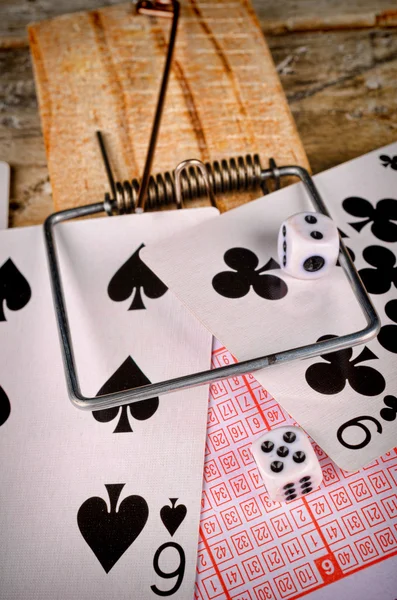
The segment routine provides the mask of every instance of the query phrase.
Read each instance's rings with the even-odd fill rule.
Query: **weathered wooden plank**
[[[281,79],[313,171],[318,172],[344,162],[383,145],[397,141],[397,32],[392,30],[386,31],[358,31],[302,34],[272,39],[271,47],[276,64],[283,64]]]
[[[51,210],[52,200],[46,159],[37,106],[34,82],[30,59],[27,48],[0,52],[0,112],[0,160],[5,160],[11,164],[11,187],[10,224],[15,225],[40,223]]]
[[[322,33],[303,33],[281,36],[267,36],[272,55],[280,71],[280,78],[285,90],[313,171],[318,172],[397,139],[397,30],[365,30]],[[40,223],[51,210],[52,205],[44,147],[36,102],[33,78],[27,47],[0,53],[0,160],[10,160],[12,167],[12,196],[11,221],[13,225]]]
[[[254,4],[263,29],[267,33],[279,34],[288,32],[349,29],[380,27],[397,27],[397,6],[392,0],[341,0],[293,0],[284,0],[280,2],[258,1]]]
[[[43,0],[37,0],[32,2],[31,0],[0,0],[0,47],[18,48],[19,47],[28,46],[28,40],[27,27],[29,23],[43,20],[58,16],[63,14],[86,10],[94,9],[100,6],[105,6],[118,3],[119,0],[59,0],[55,1]]]
[[[57,209],[100,201],[108,187],[94,132],[99,128],[106,136],[116,177],[120,181],[141,176],[167,44],[169,21],[137,15],[131,3],[61,17],[30,26],[30,41],[36,77],[53,197]],[[265,165],[271,155],[281,164],[294,163],[308,164],[268,49],[252,10],[244,0],[207,2],[192,0],[182,13],[168,93],[152,173],[169,171],[188,156],[210,161],[258,152]],[[253,193],[224,195],[220,200],[220,208],[224,210],[252,198]]]
[[[397,10],[394,0],[351,0],[347,2],[343,0],[303,0],[284,0],[276,2],[272,0],[253,0],[253,5],[259,17],[263,31],[267,33],[281,33],[299,31],[352,28],[387,27],[397,27]],[[0,0],[0,47],[20,47],[28,44],[26,27],[30,22],[48,19],[63,14],[115,4],[120,0],[59,0],[55,1],[43,0]]]

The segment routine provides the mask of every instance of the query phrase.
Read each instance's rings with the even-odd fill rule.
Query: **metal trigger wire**
[[[135,212],[143,212],[145,208],[146,198],[150,175],[156,147],[158,134],[162,115],[172,62],[172,58],[175,44],[179,17],[180,7],[178,0],[163,0],[155,2],[150,2],[147,0],[140,0],[137,5],[137,12],[150,15],[154,15],[162,17],[172,17],[172,23],[167,53],[154,119],[141,182]]]
[[[137,201],[135,202],[132,186],[128,181],[123,184],[115,181],[101,130],[96,132],[112,195],[111,202],[105,195],[105,210],[109,215],[133,212],[140,213],[144,211],[151,172],[164,105],[169,78],[171,70],[173,53],[175,45],[180,9],[179,0],[139,0],[136,7],[137,13],[153,16],[172,18],[172,22],[170,36],[158,98],[142,177],[139,188]]]

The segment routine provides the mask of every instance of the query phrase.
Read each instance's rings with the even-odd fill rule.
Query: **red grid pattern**
[[[324,475],[322,487],[308,496],[288,504],[270,502],[250,451],[251,442],[265,431],[283,424],[296,424],[252,376],[248,375],[219,382],[211,386],[208,416],[208,436],[206,452],[195,599],[258,600],[295,599],[380,561],[397,554],[397,448],[357,473],[344,473],[314,444]],[[233,357],[224,347],[213,351],[213,366],[218,367],[233,363]]]

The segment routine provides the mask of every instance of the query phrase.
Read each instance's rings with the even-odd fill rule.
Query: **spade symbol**
[[[10,414],[11,410],[9,399],[7,395],[1,386],[0,387],[0,426],[2,426],[7,420]]]
[[[31,289],[29,283],[15,265],[11,259],[9,259],[0,267],[0,321],[6,321],[4,313],[4,301],[10,311],[11,310],[16,311],[24,308],[31,298]]]
[[[106,573],[108,573],[124,553],[140,534],[146,525],[149,513],[148,505],[142,496],[135,495],[126,497],[120,504],[116,512],[118,499],[125,484],[107,484],[106,487],[110,502],[110,512],[104,499],[99,497],[88,498],[81,506],[77,515],[78,527],[84,539],[96,556]]]
[[[133,298],[129,310],[138,310],[146,308],[142,298],[142,291],[148,298],[157,299],[164,295],[168,289],[154,273],[143,263],[139,256],[139,252],[145,246],[142,243],[137,250],[132,255],[118,270],[112,278],[108,286],[108,294],[111,299],[116,302],[121,302],[126,300],[133,294]]]
[[[157,410],[159,405],[159,398],[155,397],[149,399],[129,404],[96,411],[93,411],[93,417],[98,421],[104,423],[110,422],[114,419],[121,413],[116,427],[113,433],[132,432],[128,415],[128,410],[133,418],[141,421],[146,420],[153,416]],[[151,383],[132,358],[128,357],[116,371],[101,388],[96,396],[99,396],[114,392],[122,391],[146,385]]]
[[[166,505],[161,508],[160,513],[161,520],[171,536],[173,536],[185,518],[187,513],[187,509],[185,505],[181,504],[175,507],[178,498],[170,498],[171,506]]]

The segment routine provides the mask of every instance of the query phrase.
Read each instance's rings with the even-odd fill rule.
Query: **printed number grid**
[[[347,473],[338,468],[318,446],[314,447],[323,470],[324,480],[320,489],[289,504],[274,503],[270,501],[250,451],[251,444],[255,437],[279,425],[296,424],[250,374],[221,381],[211,386],[209,404],[196,584],[194,600],[271,600],[299,598],[317,589],[397,554],[397,447],[357,473]],[[234,363],[232,355],[223,347],[215,346],[212,359],[214,368]]]

